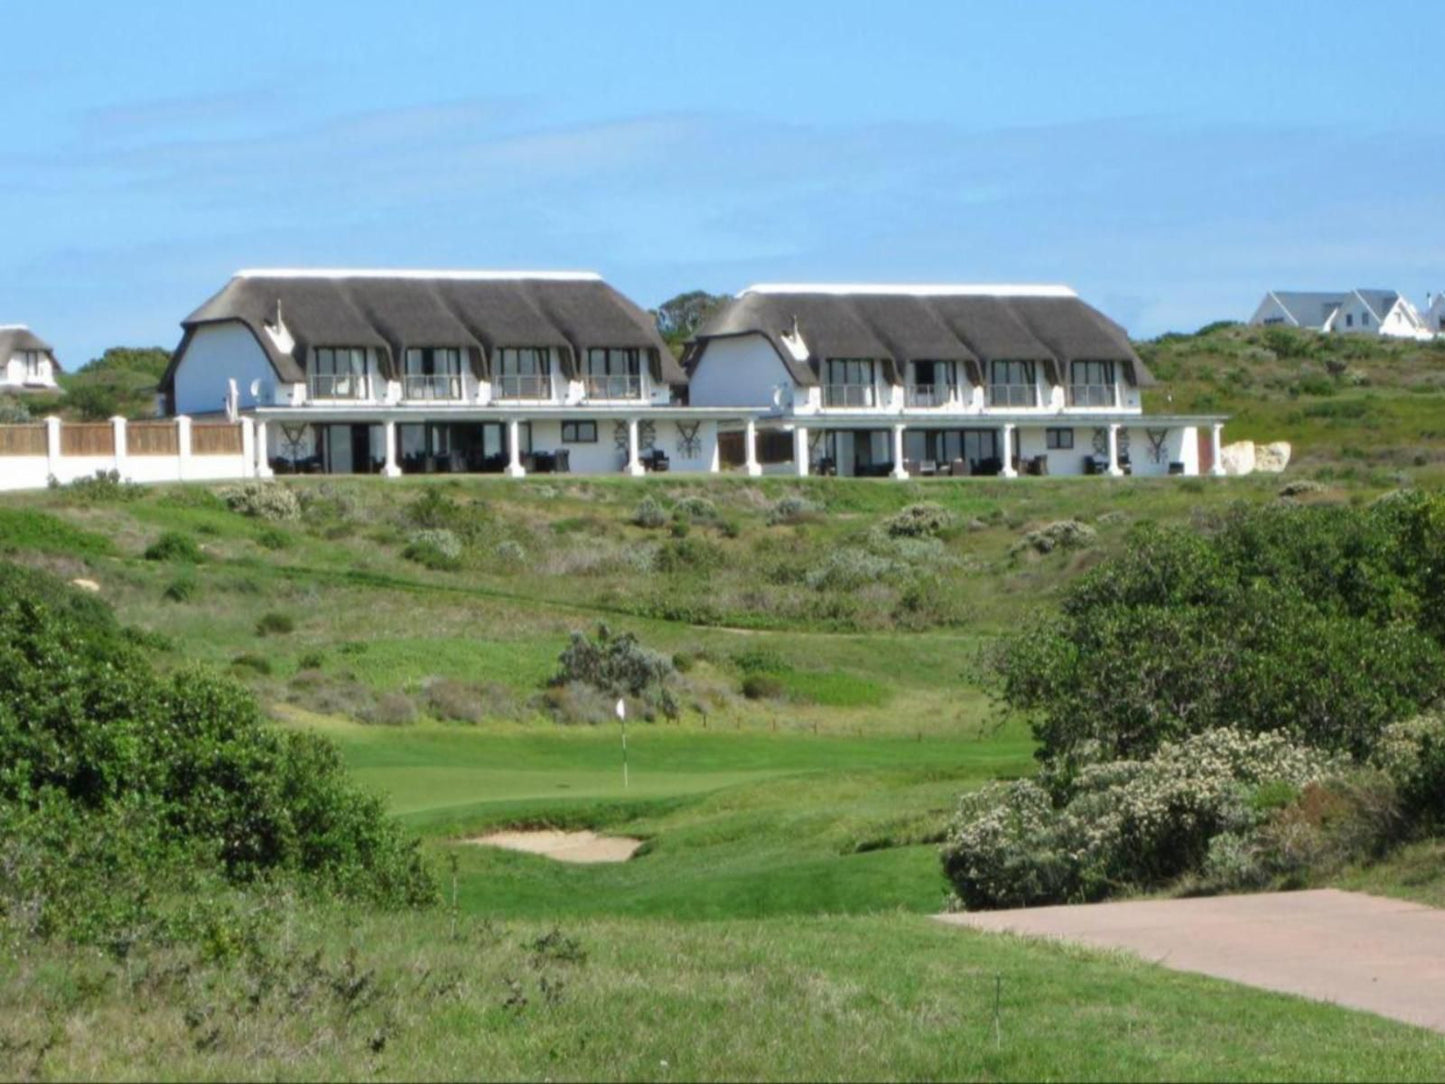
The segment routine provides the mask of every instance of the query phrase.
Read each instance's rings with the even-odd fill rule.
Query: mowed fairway
[[[447,864],[457,861],[459,903],[470,912],[501,917],[548,915],[652,915],[688,918],[938,909],[944,889],[934,845],[958,793],[987,780],[1029,771],[1032,747],[1024,733],[1009,731],[984,737],[848,736],[833,733],[705,730],[696,725],[634,724],[629,727],[630,785],[624,788],[619,727],[451,726],[427,724],[399,730],[292,716],[337,740],[357,777],[384,796],[400,817],[426,835]],[[628,863],[582,867],[460,842],[498,824],[589,827],[648,840],[643,852]]]

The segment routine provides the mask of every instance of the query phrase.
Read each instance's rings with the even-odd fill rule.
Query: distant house
[[[1445,335],[1445,293],[1427,294],[1425,310],[1422,314],[1422,320],[1427,330],[1437,335]]]
[[[56,375],[61,369],[50,345],[42,340],[24,325],[0,325],[0,389],[13,390],[42,390],[53,389],[57,386]]]
[[[1368,334],[1386,337],[1423,339],[1431,337],[1436,328],[1430,326],[1409,300],[1392,290],[1359,288],[1341,292],[1269,291],[1248,322],[1254,326],[1284,326],[1330,333]]]

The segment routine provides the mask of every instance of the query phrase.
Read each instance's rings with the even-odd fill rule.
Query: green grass
[[[0,553],[18,553],[35,552],[94,557],[112,553],[111,541],[103,535],[82,528],[46,512],[30,508],[0,507]]]

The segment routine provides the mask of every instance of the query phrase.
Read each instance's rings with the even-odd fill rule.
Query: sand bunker
[[[590,831],[531,830],[498,832],[465,841],[473,844],[496,847],[540,855],[560,861],[585,864],[627,861],[642,845],[643,841],[635,838],[602,836]]]

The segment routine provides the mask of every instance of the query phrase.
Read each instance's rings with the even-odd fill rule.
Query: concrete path
[[[1287,893],[1059,906],[938,916],[943,922],[985,930],[1064,939],[1097,947],[1130,950],[1160,965],[1368,1011],[1445,1032],[1445,911],[1415,903],[1335,890],[1316,890]]]

